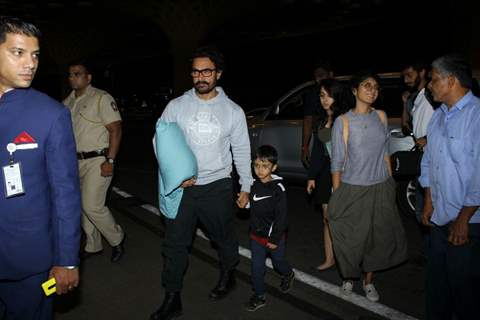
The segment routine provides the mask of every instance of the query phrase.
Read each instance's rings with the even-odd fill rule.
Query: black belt
[[[77,159],[81,160],[83,159],[87,159],[101,156],[105,156],[107,154],[107,150],[109,149],[100,149],[102,150],[98,150],[87,152],[77,152]]]

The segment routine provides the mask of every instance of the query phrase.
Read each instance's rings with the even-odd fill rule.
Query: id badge
[[[5,194],[6,198],[8,198],[24,194],[24,189],[21,172],[21,166],[19,162],[14,163],[10,164],[3,167],[3,172],[5,184],[5,190],[6,190]]]

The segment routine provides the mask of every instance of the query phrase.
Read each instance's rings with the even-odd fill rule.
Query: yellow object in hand
[[[52,278],[41,284],[43,285],[41,285],[44,291],[46,296],[50,296],[52,294],[56,292],[56,282],[55,278]]]

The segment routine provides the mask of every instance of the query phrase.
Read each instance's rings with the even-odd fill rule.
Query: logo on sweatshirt
[[[198,112],[191,117],[188,122],[187,128],[189,135],[194,143],[198,145],[210,145],[218,141],[221,131],[221,127],[220,123],[218,119],[213,113],[207,112]]]
[[[253,199],[254,201],[258,201],[268,198],[273,197],[271,196],[267,196],[257,197],[256,193],[255,195],[254,193]]]

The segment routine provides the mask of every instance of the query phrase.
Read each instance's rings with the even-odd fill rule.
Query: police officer
[[[113,97],[106,92],[91,86],[92,74],[86,61],[80,60],[70,63],[68,78],[70,85],[73,90],[63,102],[71,111],[77,149],[82,197],[82,226],[86,236],[86,244],[81,256],[85,258],[102,251],[102,234],[112,247],[111,261],[116,263],[124,254],[123,242],[125,235],[122,229],[116,222],[110,211],[105,205],[106,194],[112,179],[115,162],[115,157],[118,151],[121,139],[121,117]]]

